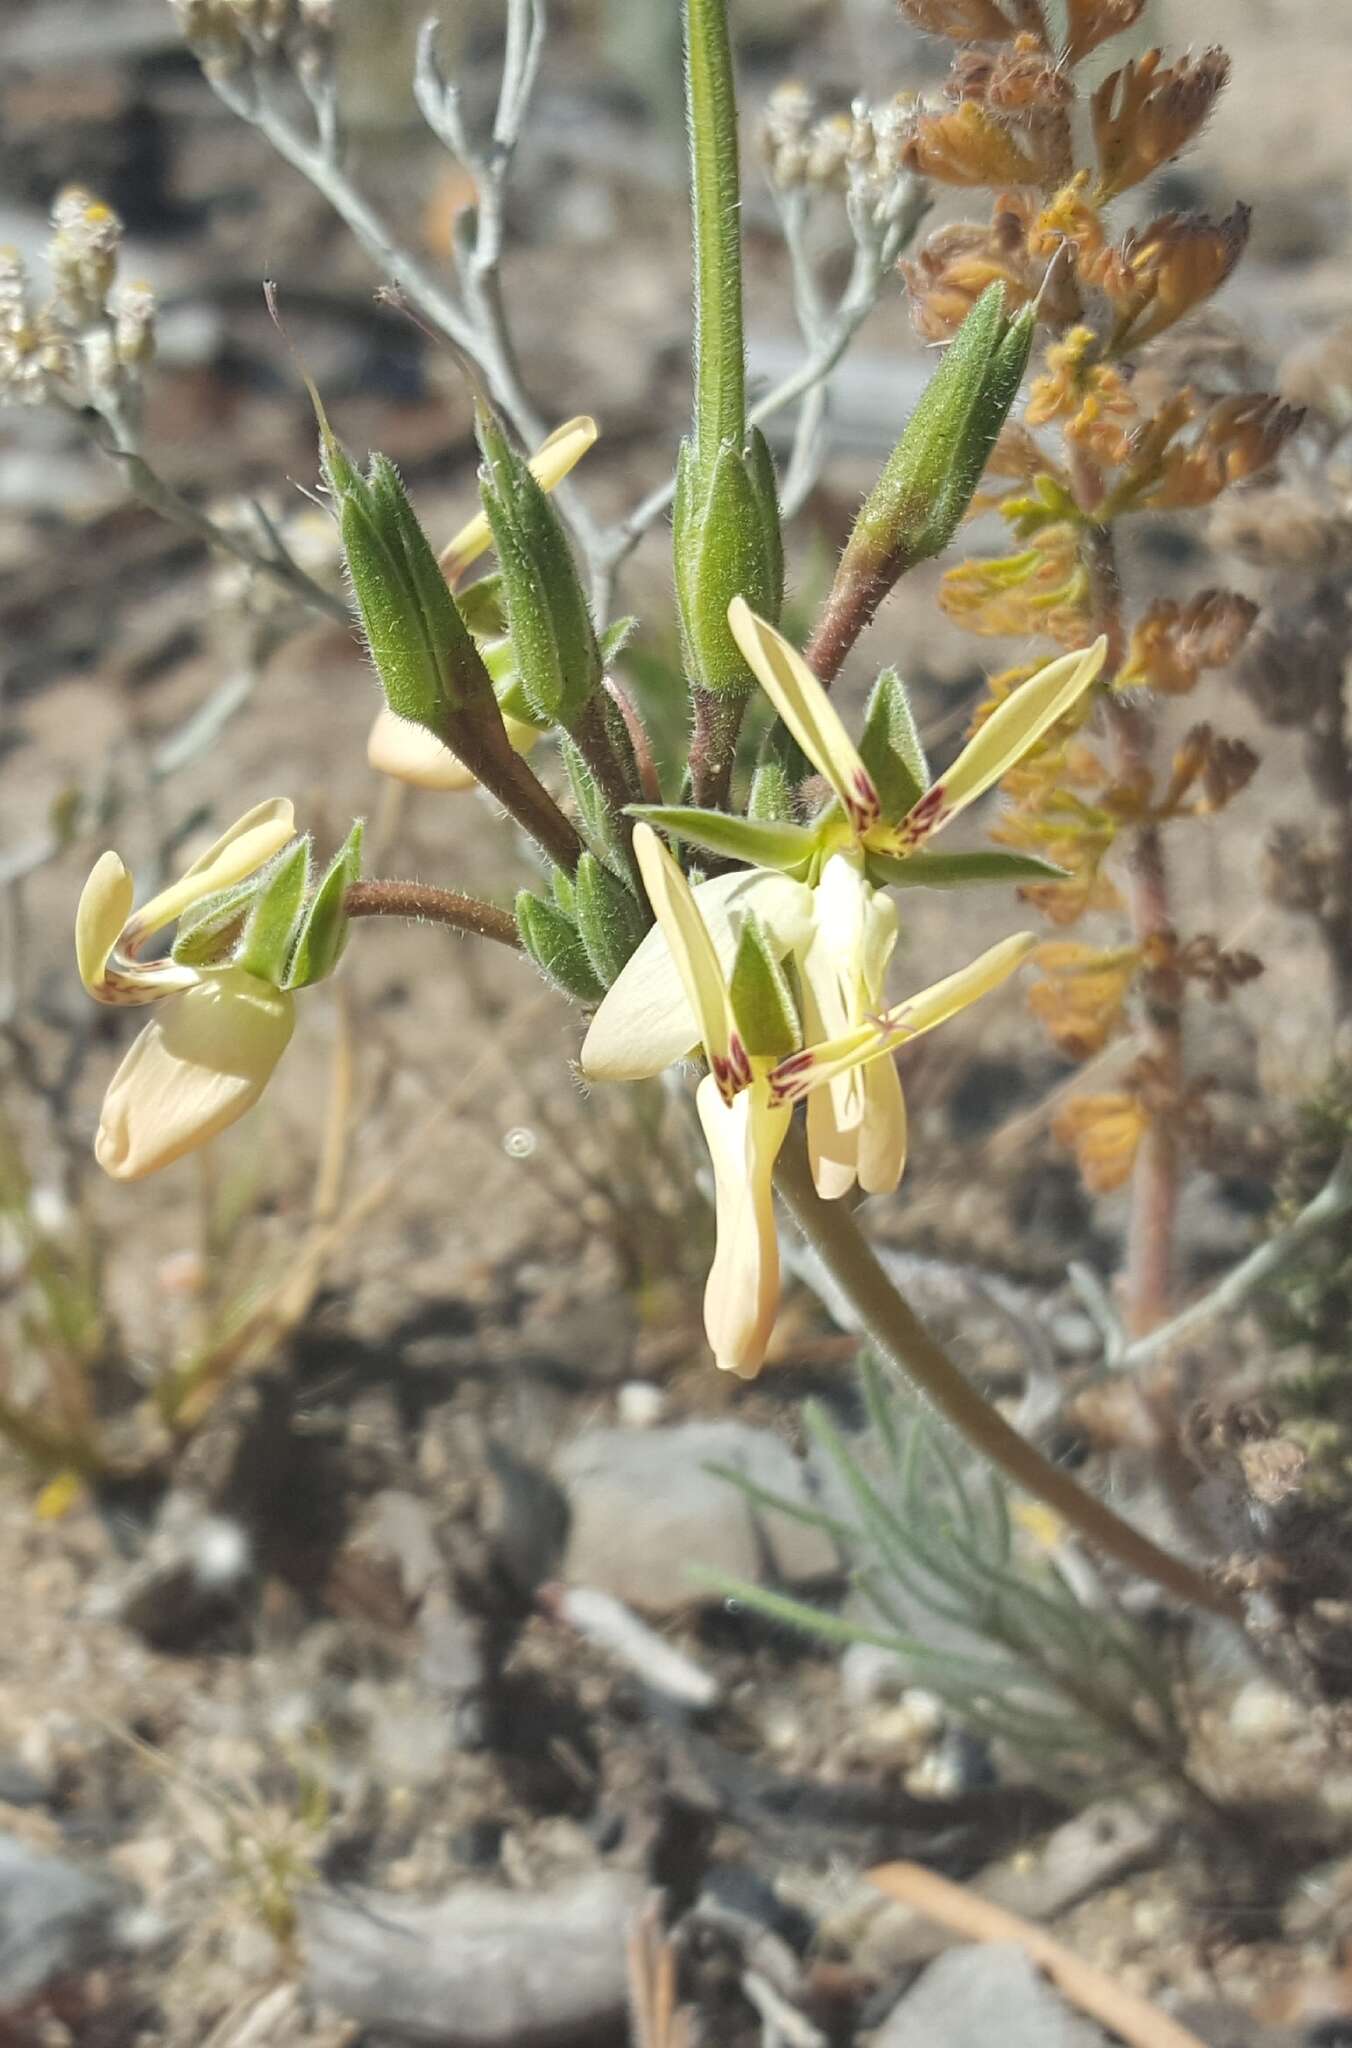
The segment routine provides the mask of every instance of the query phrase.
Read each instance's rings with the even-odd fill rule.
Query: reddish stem
[[[521,943],[512,913],[461,893],[406,880],[375,880],[351,884],[344,895],[344,909],[349,917],[394,917],[434,923],[489,939],[516,949]]]

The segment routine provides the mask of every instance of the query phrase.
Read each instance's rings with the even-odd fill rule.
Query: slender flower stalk
[[[868,1339],[957,1428],[964,1438],[1018,1485],[1053,1509],[1090,1547],[1158,1585],[1189,1606],[1235,1619],[1239,1609],[1231,1596],[1125,1522],[1061,1468],[1050,1463],[972,1388],[891,1282],[846,1205],[822,1200],[814,1187],[805,1147],[793,1141],[780,1148],[775,1183],[796,1223],[855,1312]]]

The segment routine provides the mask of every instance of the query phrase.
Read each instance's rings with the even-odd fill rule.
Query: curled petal
[[[1090,648],[1055,659],[1008,697],[982,726],[945,775],[930,786],[885,845],[878,840],[879,851],[905,854],[935,833],[996,782],[1021,759],[1099,676],[1107,656],[1107,640],[1101,636]]]
[[[132,956],[145,939],[180,916],[183,910],[205,897],[247,878],[258,870],[294,837],[294,807],[288,799],[270,799],[256,806],[233,824],[179,879],[144,905],[127,921],[122,934],[122,950]]]
[[[791,1110],[770,1105],[763,1085],[752,1085],[725,1103],[712,1074],[697,1087],[696,1102],[714,1170],[716,1207],[716,1249],[705,1292],[705,1328],[719,1368],[751,1379],[761,1369],[779,1306],[779,1253],[773,1201],[773,1169],[789,1125]]]
[[[816,1192],[825,1200],[841,1199],[857,1185],[868,1195],[893,1192],[901,1179],[907,1155],[907,1114],[900,1076],[892,1058],[879,1055],[836,1075],[827,1085],[813,1089],[807,1095],[806,1138]]]
[[[856,838],[861,838],[880,818],[880,802],[876,788],[821,683],[803,659],[784,637],[753,613],[743,598],[737,597],[729,607],[728,622],[737,645],[791,733],[837,795]]]
[[[651,1077],[690,1055],[701,1034],[665,931],[657,924],[650,929],[598,1008],[582,1046],[582,1072],[595,1080],[637,1080]],[[741,925],[748,911],[754,911],[766,929],[779,959],[807,944],[812,928],[812,890],[777,871],[741,870],[698,883],[691,892],[725,978],[732,972]]]
[[[192,987],[168,1001],[133,1043],[107,1090],[94,1150],[98,1163],[116,1180],[134,1180],[157,1170],[201,1145],[239,1118],[257,1101],[289,1041],[293,1026],[294,999],[236,967],[201,977]]]
[[[134,890],[132,877],[118,855],[110,850],[100,856],[83,887],[76,914],[76,954],[81,979],[89,993],[99,995],[108,963],[120,939],[132,905]]]
[[[588,416],[579,416],[564,423],[550,434],[529,460],[528,467],[542,489],[549,493],[564,479],[597,439],[598,429],[595,420]],[[449,583],[454,585],[466,569],[491,546],[492,536],[487,514],[480,512],[456,534],[441,552],[438,561]]]

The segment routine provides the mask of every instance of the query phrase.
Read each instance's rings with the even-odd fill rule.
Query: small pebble
[[[663,1420],[669,1405],[665,1389],[649,1381],[629,1381],[621,1384],[616,1396],[617,1419],[623,1427],[635,1429],[650,1429]]]
[[[1262,1679],[1253,1679],[1241,1687],[1232,1702],[1228,1719],[1231,1732],[1238,1740],[1259,1744],[1282,1739],[1294,1729],[1298,1715],[1297,1703],[1289,1694]]]

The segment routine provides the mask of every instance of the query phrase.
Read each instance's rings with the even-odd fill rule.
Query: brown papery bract
[[[1102,204],[1137,184],[1172,159],[1199,133],[1229,75],[1229,57],[1215,46],[1195,58],[1188,57],[1161,69],[1162,51],[1153,48],[1106,78],[1091,98],[1091,113],[1100,174],[1095,198]]]

